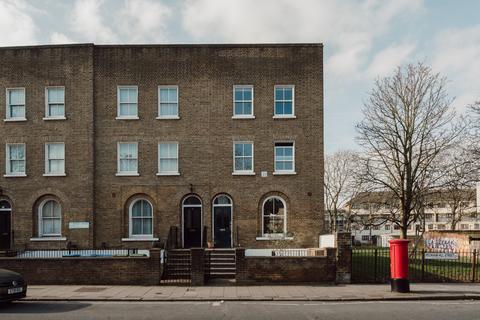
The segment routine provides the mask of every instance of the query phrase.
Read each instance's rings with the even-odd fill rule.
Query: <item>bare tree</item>
[[[422,213],[423,200],[438,177],[435,176],[434,165],[440,153],[456,143],[464,127],[455,124],[457,118],[447,94],[445,87],[446,80],[421,63],[398,68],[393,76],[377,79],[363,110],[364,120],[357,125],[358,141],[365,149],[365,155],[362,160],[364,171],[363,179],[377,190],[391,192],[394,203],[398,208],[387,219],[397,226],[401,229],[401,238],[406,238],[408,227],[416,221]]]
[[[479,163],[480,157],[480,99],[478,101],[469,106],[468,110],[471,121],[470,120],[468,139],[467,143],[467,147],[469,151],[474,157],[477,163]]]
[[[452,230],[455,230],[458,223],[462,221],[466,214],[471,214],[475,207],[473,203],[476,197],[474,188],[477,180],[477,172],[478,166],[472,153],[467,149],[461,146],[456,146],[445,151],[441,157],[437,167],[439,177],[439,182],[437,187],[431,197],[447,204],[450,210],[450,215],[449,220]]]
[[[346,222],[345,230],[350,230],[351,216],[352,210],[344,205],[358,193],[360,188],[356,177],[358,174],[358,165],[357,154],[352,151],[338,151],[330,155],[326,156],[325,163],[324,185],[325,187],[325,206],[329,219],[329,231],[334,232],[338,230],[337,222],[340,217]]]

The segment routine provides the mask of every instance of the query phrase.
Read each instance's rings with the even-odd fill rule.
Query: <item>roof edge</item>
[[[183,48],[194,47],[203,48],[201,47],[212,48],[237,48],[248,47],[253,48],[276,47],[323,47],[323,43],[237,43],[229,43],[221,44],[223,43],[205,44],[189,44],[185,43],[171,44],[100,44],[100,45],[92,43],[73,43],[71,44],[52,44],[36,45],[14,46],[0,46],[0,49],[24,49],[47,48],[85,47],[116,48],[114,47],[123,48],[141,48],[158,47],[173,48],[178,47]]]

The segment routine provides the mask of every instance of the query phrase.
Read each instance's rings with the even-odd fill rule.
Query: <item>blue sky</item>
[[[361,109],[375,78],[389,75],[399,65],[411,62],[422,61],[431,65],[434,71],[439,72],[448,78],[448,89],[451,96],[455,98],[453,105],[460,111],[465,110],[465,106],[480,98],[480,1],[476,0],[374,0],[358,1],[336,0],[188,0],[181,1],[149,0],[0,0],[0,46],[63,43],[93,42],[98,44],[113,43],[250,43],[273,42],[323,42],[325,51],[325,148],[328,153],[342,149],[355,149],[355,124],[362,119]]]

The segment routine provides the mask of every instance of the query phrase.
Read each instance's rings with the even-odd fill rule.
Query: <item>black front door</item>
[[[232,210],[231,206],[218,206],[214,208],[214,246],[217,248],[231,248],[231,230]]]
[[[11,211],[4,211],[0,210],[0,250],[7,250],[11,249]]]
[[[201,224],[201,209],[200,205],[195,207],[183,207],[184,223],[183,229],[184,241],[184,248],[201,247],[202,243]]]

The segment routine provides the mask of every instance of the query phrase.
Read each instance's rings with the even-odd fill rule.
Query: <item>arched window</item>
[[[39,236],[44,237],[61,236],[61,207],[59,203],[55,200],[51,199],[47,199],[42,202],[39,207]]]
[[[150,202],[144,199],[138,199],[130,205],[129,215],[130,221],[129,226],[129,233],[130,237],[134,237],[138,236],[142,237],[149,236],[153,236],[153,223],[152,206]]]
[[[231,207],[232,202],[230,198],[228,196],[224,195],[219,195],[221,196],[217,196],[214,201],[214,206],[219,205],[230,205]]]
[[[199,198],[195,196],[190,196],[185,199],[184,198],[183,204],[184,206],[193,205],[201,205],[201,202]]]
[[[262,209],[262,232],[263,236],[284,236],[286,233],[286,220],[287,210],[285,201],[281,198],[277,196],[273,196],[266,199],[263,204]]]
[[[10,211],[11,210],[11,206],[9,202],[5,200],[1,200],[0,203],[0,210]]]

